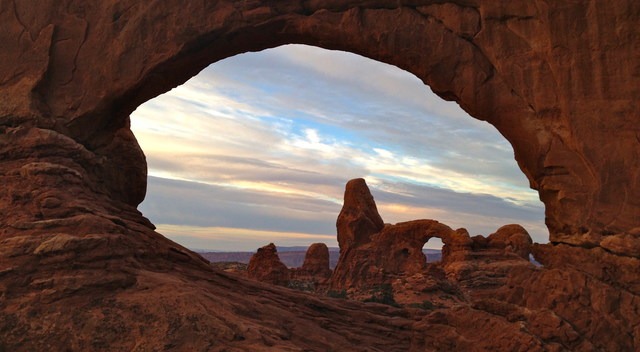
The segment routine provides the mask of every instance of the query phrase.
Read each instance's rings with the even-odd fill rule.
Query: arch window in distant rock
[[[147,198],[139,207],[158,227],[158,231],[191,249],[252,250],[270,242],[283,246],[306,245],[317,241],[336,247],[335,221],[341,207],[344,184],[351,178],[364,177],[372,189],[381,212],[387,221],[395,222],[425,218],[436,219],[455,227],[465,227],[473,234],[488,234],[504,223],[521,223],[537,242],[547,242],[548,234],[543,222],[543,207],[514,160],[512,147],[490,124],[470,118],[456,103],[443,101],[416,77],[396,67],[349,53],[301,45],[288,45],[253,53],[245,53],[214,63],[183,85],[140,106],[131,116],[131,126],[147,157],[149,176]]]
[[[442,254],[441,249],[443,245],[441,238],[430,238],[423,246],[422,250],[426,258],[427,264],[440,262],[442,258]]]

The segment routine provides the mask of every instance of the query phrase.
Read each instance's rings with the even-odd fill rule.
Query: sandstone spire
[[[349,181],[346,186],[345,190],[343,206],[336,223],[339,244],[341,251],[346,250],[352,246],[358,246],[369,242],[372,235],[382,230],[384,223],[378,212],[374,199],[364,179],[358,178]]]

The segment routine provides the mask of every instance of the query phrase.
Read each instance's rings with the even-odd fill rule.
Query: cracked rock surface
[[[640,2],[634,0],[526,2],[486,0],[451,1],[401,0],[159,1],[155,2],[50,0],[38,1],[0,0],[0,305],[0,350],[291,350],[430,350],[496,350],[526,346],[526,350],[636,350],[640,348],[640,107],[640,36]],[[513,146],[515,159],[544,204],[551,242],[529,248],[544,267],[515,269],[489,297],[483,294],[475,304],[425,312],[318,297],[233,277],[213,270],[201,257],[155,233],[154,226],[135,209],[146,194],[146,159],[129,128],[129,115],[138,105],[188,80],[211,63],[239,53],[297,42],[353,52],[410,71],[444,99],[457,101],[471,116],[492,123]],[[527,245],[516,232],[494,237],[496,245],[522,249]],[[372,227],[378,230],[378,221],[370,217]]]

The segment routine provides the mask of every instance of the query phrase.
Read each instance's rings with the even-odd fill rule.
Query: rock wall
[[[166,1],[161,4],[130,4],[126,1],[84,2],[80,1],[16,2],[5,0],[0,5],[2,52],[0,58],[0,91],[3,126],[28,125],[60,133],[87,148],[103,161],[102,167],[87,171],[103,181],[101,185],[110,198],[135,205],[143,199],[145,187],[144,159],[127,127],[128,115],[141,103],[180,84],[214,61],[250,50],[258,50],[287,43],[304,43],[355,52],[412,72],[445,99],[455,100],[474,117],[490,122],[512,143],[519,165],[544,202],[552,241],[587,247],[599,246],[622,255],[637,255],[640,169],[637,98],[640,93],[636,26],[640,4],[631,0],[608,3],[557,2],[507,3],[492,1],[437,2],[429,1],[392,2],[384,1],[307,1],[253,2],[219,1],[212,3]],[[124,166],[132,177],[121,179],[117,171]]]
[[[533,304],[533,293],[545,295],[540,307],[551,307],[557,297],[543,291],[570,276],[583,282],[566,288],[567,292],[599,286],[581,301],[609,318],[598,320],[599,328],[587,327],[585,317],[575,317],[574,306],[553,313],[576,330],[581,342],[562,342],[565,348],[593,344],[603,349],[632,350],[640,347],[637,313],[640,242],[640,126],[637,99],[640,95],[640,39],[636,34],[640,16],[640,3],[635,0],[526,2],[484,0],[454,1],[299,1],[159,1],[155,2],[55,0],[33,1],[0,0],[0,197],[0,306],[6,318],[0,322],[1,348],[40,350],[67,346],[77,350],[107,348],[124,349],[202,348],[212,341],[228,347],[256,343],[326,349],[327,345],[305,339],[305,334],[257,319],[231,302],[226,292],[255,292],[255,285],[220,277],[210,278],[210,267],[196,255],[157,234],[135,207],[144,199],[146,187],[146,160],[129,128],[129,114],[142,103],[186,81],[209,64],[238,53],[290,43],[302,43],[354,52],[402,68],[416,75],[444,99],[455,100],[474,117],[492,123],[513,146],[518,164],[545,204],[551,244],[534,246],[533,251],[546,267],[545,273],[513,281],[519,295],[504,293],[514,305]],[[357,328],[358,322],[383,321],[386,313],[369,311],[347,323],[341,314],[332,314],[340,329],[324,326],[320,318],[300,325],[320,331],[336,350],[354,343],[390,350],[389,346],[454,346],[469,341],[462,332],[441,335],[417,334],[410,344],[406,333]],[[285,303],[278,299],[256,302],[247,294],[244,300],[267,316]],[[613,297],[621,290],[626,311],[615,316],[615,304],[598,297]],[[451,315],[449,320],[430,319],[445,330],[458,319]],[[286,310],[316,314],[303,307],[304,299],[291,299],[299,308]],[[161,337],[142,333],[151,320]],[[197,310],[193,304],[218,306],[219,310]],[[69,340],[66,330],[77,329],[78,335]],[[503,320],[485,328],[499,330]],[[67,311],[70,304],[80,309],[78,314]],[[169,301],[163,309],[151,302]],[[610,331],[620,331],[618,338],[609,338]],[[93,320],[97,325],[78,324]]]

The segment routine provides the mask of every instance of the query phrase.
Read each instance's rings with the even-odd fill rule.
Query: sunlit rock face
[[[640,2],[630,0],[595,3],[484,1],[451,2],[345,1],[164,1],[152,4],[118,1],[1,2],[0,7],[0,209],[0,308],[5,319],[0,320],[0,348],[8,350],[168,349],[201,350],[213,345],[239,349],[258,346],[283,349],[344,350],[354,345],[383,350],[505,348],[527,340],[532,351],[545,345],[577,350],[636,350],[640,347],[638,309],[640,262],[640,141],[637,99],[640,95],[639,42]],[[128,126],[128,115],[143,102],[182,83],[212,62],[246,51],[263,49],[287,43],[301,43],[349,51],[397,66],[416,75],[443,98],[457,101],[468,113],[495,126],[513,145],[517,162],[545,204],[551,244],[531,247],[544,269],[513,275],[494,297],[508,303],[491,302],[428,314],[420,325],[409,319],[383,324],[398,312],[387,309],[320,300],[214,273],[200,257],[155,233],[152,225],[134,208],[145,198],[146,161]],[[473,335],[463,327],[476,321],[487,321],[481,329],[493,332]],[[527,331],[516,329],[523,315]]]

